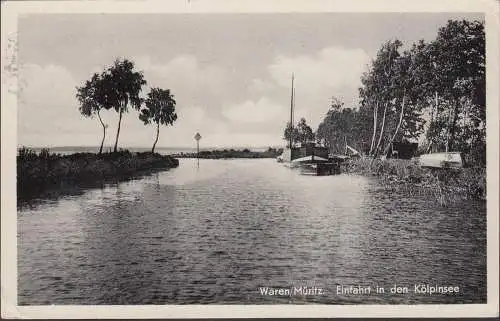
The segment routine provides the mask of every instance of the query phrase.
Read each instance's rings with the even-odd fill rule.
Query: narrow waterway
[[[399,193],[386,193],[376,180],[358,176],[343,175],[319,177],[303,176],[270,160],[203,160],[181,159],[179,168],[135,180],[41,202],[18,208],[18,303],[22,305],[57,304],[174,304],[202,303],[233,304],[291,303],[365,304],[466,303],[486,303],[486,207],[484,202],[464,202],[442,207],[431,199]],[[459,287],[459,293],[445,294],[415,293],[415,285]],[[292,295],[262,295],[271,288],[295,290],[304,286],[323,290],[310,295],[296,292]],[[371,286],[371,294],[337,293],[337,286]],[[389,289],[395,285],[408,288],[408,293],[391,294]],[[384,294],[374,292],[377,286],[386,289]]]

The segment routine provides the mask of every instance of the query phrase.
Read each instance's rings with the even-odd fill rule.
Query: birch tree
[[[117,59],[112,66],[103,73],[104,83],[106,84],[108,96],[106,108],[113,108],[118,114],[118,123],[114,148],[114,152],[117,152],[123,114],[128,112],[130,106],[134,109],[139,110],[141,106],[142,100],[139,96],[143,86],[147,84],[142,73],[134,70],[134,64],[132,61],[125,59],[121,60]]]
[[[139,117],[145,124],[150,124],[152,123],[156,125],[156,134],[152,149],[153,154],[159,138],[160,125],[172,125],[177,119],[177,115],[175,111],[176,102],[169,89],[152,88],[148,94],[148,96],[145,102],[145,108],[141,109]]]
[[[76,96],[79,102],[79,112],[85,117],[93,118],[96,115],[103,129],[103,134],[99,150],[99,154],[102,154],[103,146],[106,136],[106,130],[108,126],[102,120],[100,113],[108,104],[106,101],[107,97],[106,88],[107,87],[104,83],[104,80],[101,74],[94,73],[90,80],[86,81],[84,85],[80,87],[77,87],[77,92]]]

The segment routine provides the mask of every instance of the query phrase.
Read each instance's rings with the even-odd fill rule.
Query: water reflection
[[[141,179],[61,198],[57,201],[18,210],[19,304],[177,304],[200,303],[300,303],[313,302],[339,304],[368,303],[478,303],[486,300],[486,209],[483,203],[463,203],[445,209],[423,198],[385,193],[376,182],[363,177],[343,175],[323,177],[302,176],[269,160],[199,160],[182,159],[178,169],[157,173]],[[389,287],[395,284],[410,286],[419,282],[460,286],[464,291],[456,296],[381,295],[361,296],[342,296],[335,293],[336,285],[376,285]],[[325,296],[281,298],[261,296],[258,290],[259,286],[300,286],[306,281],[332,290]]]

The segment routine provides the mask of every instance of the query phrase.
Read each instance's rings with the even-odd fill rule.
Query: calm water
[[[466,202],[443,208],[428,198],[385,193],[374,179],[345,175],[322,177],[301,176],[271,160],[201,160],[198,170],[194,160],[182,159],[179,168],[101,189],[92,189],[79,194],[20,208],[18,212],[18,284],[19,304],[167,304],[212,303],[227,304],[299,303],[315,302],[333,304],[485,303],[486,298],[486,211],[484,203]],[[263,287],[298,288],[302,286],[321,288],[323,293],[314,295],[271,296],[260,294]],[[442,286],[459,286],[459,294],[414,294],[414,285],[420,283]],[[371,294],[336,294],[337,285],[371,287]],[[408,287],[409,293],[391,294],[389,289],[395,285]],[[375,286],[385,287],[385,294],[375,294]]]

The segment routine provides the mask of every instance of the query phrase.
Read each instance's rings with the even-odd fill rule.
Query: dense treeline
[[[393,141],[420,141],[420,152],[459,151],[468,155],[470,160],[478,164],[485,164],[486,138],[485,73],[485,42],[484,23],[479,21],[457,21],[449,20],[447,25],[439,29],[436,39],[428,43],[422,40],[402,50],[403,44],[400,40],[388,41],[382,45],[376,57],[371,63],[369,70],[362,77],[359,91],[360,106],[343,106],[342,102],[334,99],[329,110],[316,131],[316,140],[326,145],[335,153],[344,153],[345,143],[366,154],[375,156],[387,153]]]
[[[224,149],[220,150],[200,151],[199,154],[195,152],[193,153],[183,153],[172,155],[173,157],[182,158],[191,158],[214,159],[222,159],[245,158],[275,158],[282,154],[283,149],[279,149],[270,147],[264,151],[252,151],[248,149]]]

